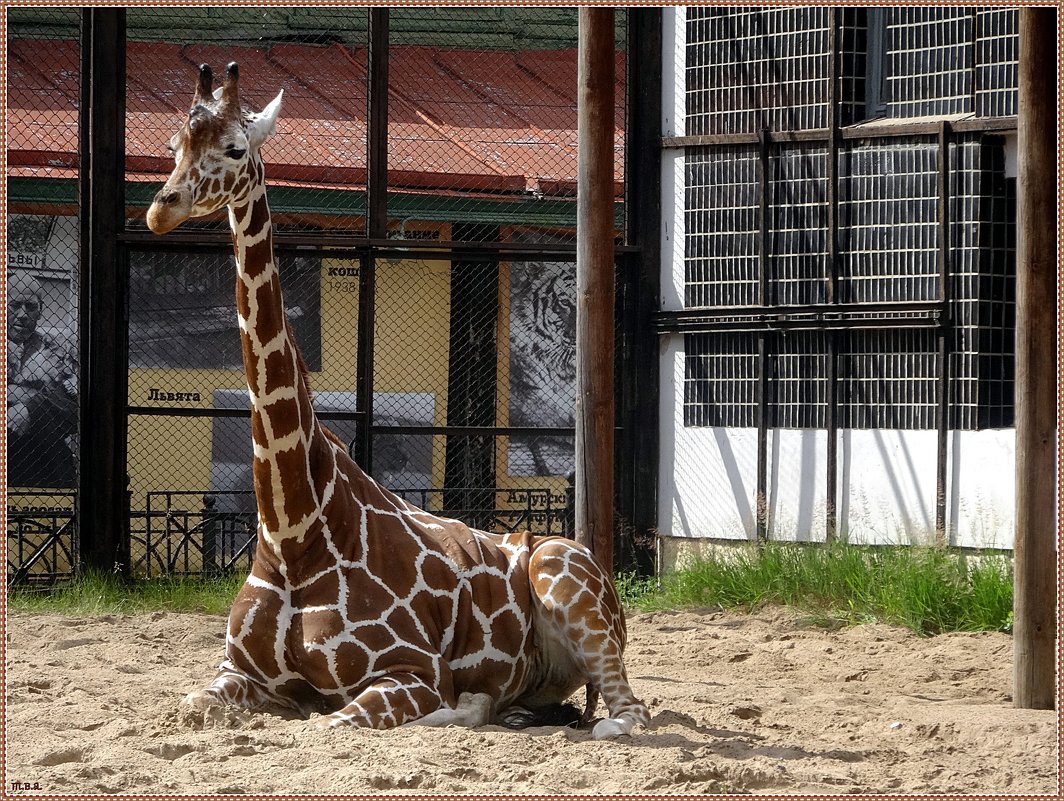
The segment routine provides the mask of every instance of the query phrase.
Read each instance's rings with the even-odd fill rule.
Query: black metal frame
[[[177,232],[161,240],[145,230],[126,228],[124,180],[125,12],[121,8],[83,10],[80,212],[82,273],[80,306],[82,446],[76,521],[85,565],[132,575],[130,541],[143,545],[146,572],[152,559],[171,573],[194,550],[209,571],[223,567],[206,541],[218,527],[247,525],[239,513],[220,513],[202,493],[166,493],[166,509],[133,513],[126,477],[128,416],[135,415],[204,416],[248,416],[242,411],[138,406],[128,402],[128,266],[131,252],[191,252],[230,249],[228,234]],[[628,29],[629,73],[640,78],[629,86],[626,186],[627,213],[623,242],[616,248],[620,277],[617,312],[624,332],[617,345],[618,414],[617,495],[619,518],[618,568],[652,570],[652,530],[656,523],[657,397],[656,335],[650,317],[657,301],[658,259],[660,132],[661,10],[633,9]],[[373,435],[403,432],[448,435],[548,434],[572,435],[572,428],[503,428],[480,425],[404,428],[375,425],[373,405],[373,363],[377,259],[390,257],[425,258],[442,255],[452,261],[511,261],[522,257],[575,259],[576,245],[399,241],[388,238],[388,9],[374,8],[369,13],[367,224],[365,232],[310,234],[277,230],[274,243],[278,252],[344,257],[360,264],[356,411],[321,415],[360,421],[352,456],[371,468]],[[165,547],[184,549],[161,557],[152,541],[157,520],[178,540]],[[555,510],[548,497],[550,524],[570,518],[567,509]],[[175,499],[187,495],[196,499],[188,510],[175,507]],[[144,517],[146,530],[130,533],[131,518]],[[518,522],[545,513],[531,504]],[[496,508],[495,517],[510,513]]]

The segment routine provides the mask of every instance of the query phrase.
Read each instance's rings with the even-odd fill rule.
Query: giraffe
[[[382,487],[357,466],[342,443],[316,418],[306,370],[285,315],[273,245],[261,147],[276,127],[284,90],[259,113],[240,108],[238,64],[231,63],[217,92],[209,65],[201,65],[190,113],[170,141],[176,166],[146,213],[149,229],[163,235],[187,220],[227,207],[236,257],[236,307],[251,410],[254,484],[258,514],[257,546],[250,574],[235,599],[228,620],[225,656],[212,683],[185,696],[186,708],[208,714],[228,704],[250,710],[281,707],[305,716],[318,712],[323,727],[476,726],[494,722],[517,728],[542,720],[583,685],[587,691],[581,722],[590,724],[601,696],[609,712],[592,727],[593,739],[613,739],[649,723],[648,709],[633,695],[623,662],[626,633],[623,611],[610,578],[586,548],[568,539],[519,533],[491,534],[424,511]]]

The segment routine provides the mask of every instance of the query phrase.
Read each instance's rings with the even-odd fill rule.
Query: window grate
[[[827,424],[828,396],[828,333],[821,331],[801,331],[783,334],[775,339],[775,351],[769,356],[768,391],[768,423],[770,427],[798,429],[825,428]]]
[[[827,152],[825,148],[783,146],[769,155],[768,262],[768,304],[793,305],[826,302],[826,277],[828,273],[828,255]]]
[[[853,330],[840,338],[838,362],[839,428],[933,430],[936,421],[938,356],[936,332],[926,329]]]
[[[887,74],[886,81],[888,117],[916,117],[970,113],[974,110],[973,55],[971,45],[975,34],[974,10],[966,8],[922,7],[888,8],[886,26]]]
[[[687,133],[691,135],[753,132],[764,126],[774,130],[797,130],[825,128],[828,123],[827,112],[830,41],[828,8],[799,7],[767,9],[741,9],[722,7],[690,8],[687,13]]]
[[[951,145],[950,217],[951,221],[951,295],[954,326],[950,366],[954,389],[952,426],[965,429],[1011,426],[1014,373],[1015,274],[1015,180],[1005,178],[1003,145],[1000,139],[969,137]]]
[[[859,144],[840,151],[839,177],[839,247],[840,253],[839,302],[922,301],[937,298],[938,254],[938,187],[937,144],[907,143]]]
[[[757,302],[758,274],[757,236],[758,232],[758,156],[755,148],[700,148],[690,151],[686,160],[685,253],[685,303],[688,307],[750,305]]]
[[[975,91],[975,114],[980,117],[1011,116],[1017,114],[1018,80],[1018,14],[1015,8],[994,8],[976,10]]]
[[[737,333],[719,334],[695,334],[685,336],[684,426],[721,427],[752,427],[756,424],[757,406],[757,338]]]

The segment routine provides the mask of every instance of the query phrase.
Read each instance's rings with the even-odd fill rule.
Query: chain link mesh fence
[[[71,575],[77,563],[78,544],[74,526],[79,452],[78,392],[79,388],[79,335],[78,112],[80,91],[79,16],[75,9],[9,9],[7,35],[7,326],[7,434],[6,465],[8,512],[7,537],[8,581],[33,584]]]
[[[459,221],[466,224],[449,232],[458,242],[511,242],[514,228],[522,230],[524,241],[575,243],[577,40],[576,8],[397,8],[390,11],[388,158],[390,235],[401,240],[418,236],[417,229],[404,224],[409,220]],[[615,179],[619,201],[624,178],[625,54],[623,50],[625,18],[620,12],[617,27]]]
[[[177,246],[147,237],[143,211],[172,166],[164,146],[192,100],[197,64],[239,62],[244,105],[258,108],[285,89],[278,131],[263,150],[286,312],[307,365],[319,416],[378,481],[434,513],[456,516],[485,529],[566,532],[575,392],[576,10],[406,9],[389,12],[386,183],[387,245],[368,230],[370,127],[383,106],[370,107],[369,16],[364,9],[138,9],[128,14],[127,157],[131,277],[130,306],[129,453],[133,569],[138,574],[197,572],[247,566],[254,540],[255,506],[251,483],[248,402],[232,303],[233,265],[225,216],[185,222]],[[617,220],[623,219],[625,97],[624,15],[619,15],[616,112]],[[194,235],[217,248],[183,246]],[[317,240],[328,241],[331,250],[309,255]],[[365,331],[359,318],[369,311],[372,323]]]
[[[307,365],[319,416],[379,480],[419,504],[490,529],[527,528],[548,534],[566,531],[573,446],[576,132],[576,9],[395,9],[389,19],[386,196],[390,248],[368,238],[370,126],[385,107],[371,108],[368,8],[136,8],[126,10],[125,163],[126,227],[120,252],[129,265],[128,474],[132,568],[136,575],[188,574],[247,567],[255,541],[256,509],[250,473],[251,442],[247,392],[232,296],[234,266],[224,213],[187,222],[175,239],[154,239],[145,228],[144,212],[173,166],[166,144],[189,110],[199,64],[240,63],[242,105],[255,111],[285,90],[277,134],[263,147],[286,314]],[[72,571],[77,561],[75,506],[77,355],[80,10],[12,8],[8,40],[9,116],[9,580],[36,572],[49,579]],[[46,445],[40,432],[24,444],[10,432],[23,400],[46,385],[55,390]],[[625,20],[618,14],[616,145],[617,228],[624,216]],[[35,360],[12,342],[35,321],[47,346]],[[466,255],[451,252],[452,243],[466,243]]]

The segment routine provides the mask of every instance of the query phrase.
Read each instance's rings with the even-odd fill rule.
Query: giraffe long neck
[[[272,239],[271,222],[261,162],[254,163],[251,174],[259,177],[243,201],[228,207],[237,265],[236,298],[243,357],[251,403],[251,416],[254,447],[253,474],[259,515],[265,537],[277,550],[282,539],[302,538],[320,506],[312,475],[312,455],[318,450],[322,433],[314,412],[297,347],[287,323]]]

